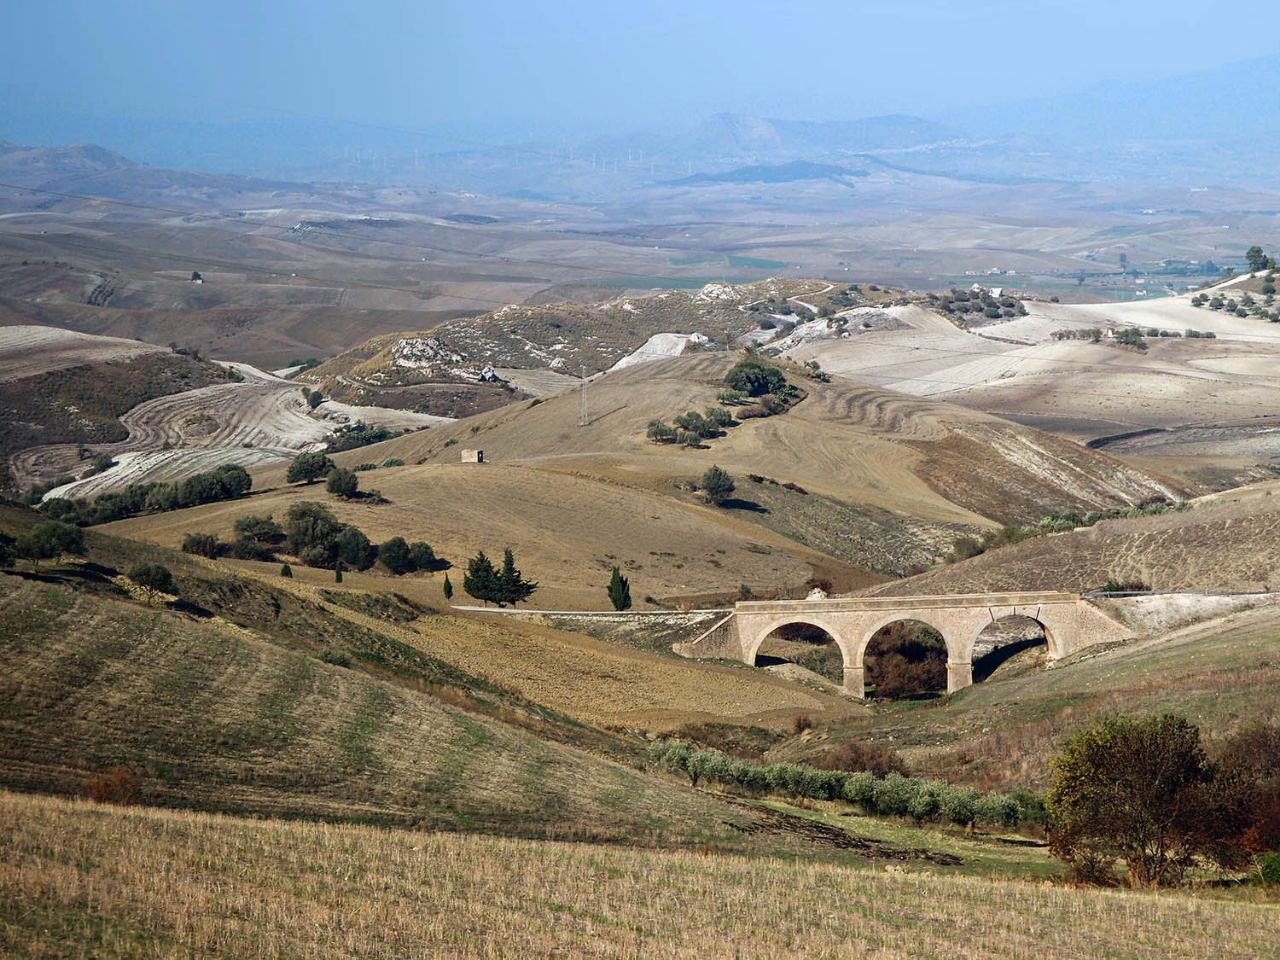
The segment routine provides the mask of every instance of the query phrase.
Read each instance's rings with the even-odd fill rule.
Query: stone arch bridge
[[[753,666],[760,647],[769,635],[782,626],[801,624],[819,627],[834,639],[844,658],[844,691],[858,697],[865,696],[864,655],[869,642],[880,629],[898,621],[916,620],[936,629],[944,638],[948,656],[948,693],[973,684],[972,654],[980,633],[992,623],[1013,616],[1031,618],[1043,628],[1050,660],[1059,660],[1087,646],[1128,639],[1132,632],[1077,594],[1061,592],[1023,592],[940,596],[886,597],[739,602],[730,614],[693,642],[675,645],[677,652],[689,657],[739,660]]]

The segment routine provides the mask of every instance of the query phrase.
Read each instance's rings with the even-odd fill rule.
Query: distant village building
[[[482,449],[463,449],[461,452],[461,462],[468,463],[484,463],[484,453]]]

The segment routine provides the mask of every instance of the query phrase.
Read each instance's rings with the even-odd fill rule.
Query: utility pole
[[[585,370],[585,363],[581,367],[580,411],[580,419],[579,426],[584,427],[588,425],[587,386],[588,382]]]

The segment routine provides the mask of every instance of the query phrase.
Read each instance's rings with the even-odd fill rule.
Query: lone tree
[[[1257,245],[1253,245],[1245,252],[1245,258],[1251,272],[1258,272],[1266,269],[1269,263],[1269,259],[1266,255],[1261,247]]]
[[[723,506],[735,490],[735,484],[731,476],[724,470],[717,465],[710,468],[701,476],[700,487],[709,502],[717,506]]]
[[[290,463],[286,476],[286,481],[290,483],[300,482],[313,483],[324,477],[335,468],[333,461],[323,453],[316,451],[299,453]]]
[[[447,602],[452,599],[454,592],[453,586],[448,575],[446,573],[443,586],[443,594]]]
[[[537,582],[523,578],[519,569],[515,566],[513,554],[510,548],[505,548],[503,564],[498,576],[500,594],[499,605],[509,603],[514,606],[525,600],[535,592],[538,586]]]
[[[1184,718],[1168,714],[1149,718],[1107,717],[1072,736],[1052,763],[1052,781],[1045,801],[1051,819],[1050,850],[1072,868],[1080,880],[1106,884],[1114,881],[1114,861],[1123,860],[1132,886],[1162,886],[1180,884],[1187,868],[1202,857],[1225,867],[1240,865],[1244,854],[1236,844],[1249,815],[1244,794],[1209,761],[1201,747],[1199,729]]]
[[[317,390],[306,393],[306,401],[310,409],[314,410],[325,401],[324,395]]]
[[[351,470],[343,468],[334,468],[327,474],[326,487],[328,492],[344,499],[353,499],[357,494],[359,482],[357,474]]]
[[[487,604],[498,599],[498,574],[492,563],[482,550],[469,561],[463,579],[463,588],[470,596]]]
[[[607,590],[609,598],[615,610],[622,611],[630,608],[632,604],[629,585],[629,579],[621,575],[619,567],[615,565],[612,569],[611,578]]]
[[[150,606],[163,594],[174,594],[178,591],[170,569],[161,564],[155,563],[143,563],[134,566],[128,572],[127,577],[142,593]]]
[[[293,576],[292,569],[288,563],[284,563],[281,568],[280,575],[285,578],[292,578]]]

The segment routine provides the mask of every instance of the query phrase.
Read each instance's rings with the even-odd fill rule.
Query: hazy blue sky
[[[421,128],[445,127],[491,138],[682,126],[712,112],[731,111],[810,119],[849,118],[891,111],[941,117],[948,108],[1073,91],[1099,82],[1160,77],[1272,53],[1277,47],[1273,28],[1251,30],[1244,7],[1165,0],[988,0],[984,2],[791,0],[637,0],[623,4],[602,0],[383,2],[167,2],[87,0],[4,1],[5,50],[0,62],[0,110],[58,110],[112,117],[229,120],[277,116],[276,111]]]

